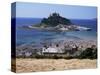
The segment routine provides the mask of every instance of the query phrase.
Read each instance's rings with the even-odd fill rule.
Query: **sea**
[[[16,18],[16,45],[18,46],[26,44],[26,45],[29,44],[40,44],[42,42],[54,42],[68,40],[97,40],[97,19],[70,19],[73,24],[82,26],[87,27],[93,29],[90,31],[68,31],[70,32],[66,31],[47,31],[43,30],[29,29],[20,28],[20,27],[33,25],[38,24],[40,23],[42,19],[40,18]]]

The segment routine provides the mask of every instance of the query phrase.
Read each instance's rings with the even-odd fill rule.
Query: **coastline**
[[[27,26],[27,28],[32,29],[44,30],[55,31],[55,30],[58,31],[91,31],[92,29],[87,27],[76,25],[68,25],[58,24],[60,25],[56,25],[55,27],[44,25],[39,26],[37,25],[33,25]],[[46,26],[46,27],[45,28],[45,26]]]

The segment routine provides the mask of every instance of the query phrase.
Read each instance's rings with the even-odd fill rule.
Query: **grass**
[[[69,59],[65,60],[67,59],[40,59],[26,58],[22,59],[24,58],[17,58],[16,61],[16,72],[30,72],[45,71],[60,70],[76,69],[85,69],[96,68],[97,66],[97,60],[96,59],[92,60],[88,59],[73,59],[67,60]]]

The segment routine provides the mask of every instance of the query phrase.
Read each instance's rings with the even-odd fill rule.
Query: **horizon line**
[[[11,18],[39,18],[39,19],[42,19],[47,17],[11,17]],[[94,18],[67,18],[67,19],[97,19],[97,17],[94,17]],[[65,17],[66,18],[66,17]]]

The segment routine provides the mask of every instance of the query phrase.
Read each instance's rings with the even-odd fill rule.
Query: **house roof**
[[[43,53],[62,53],[64,51],[62,51],[57,48],[46,48],[48,49],[43,49]]]

